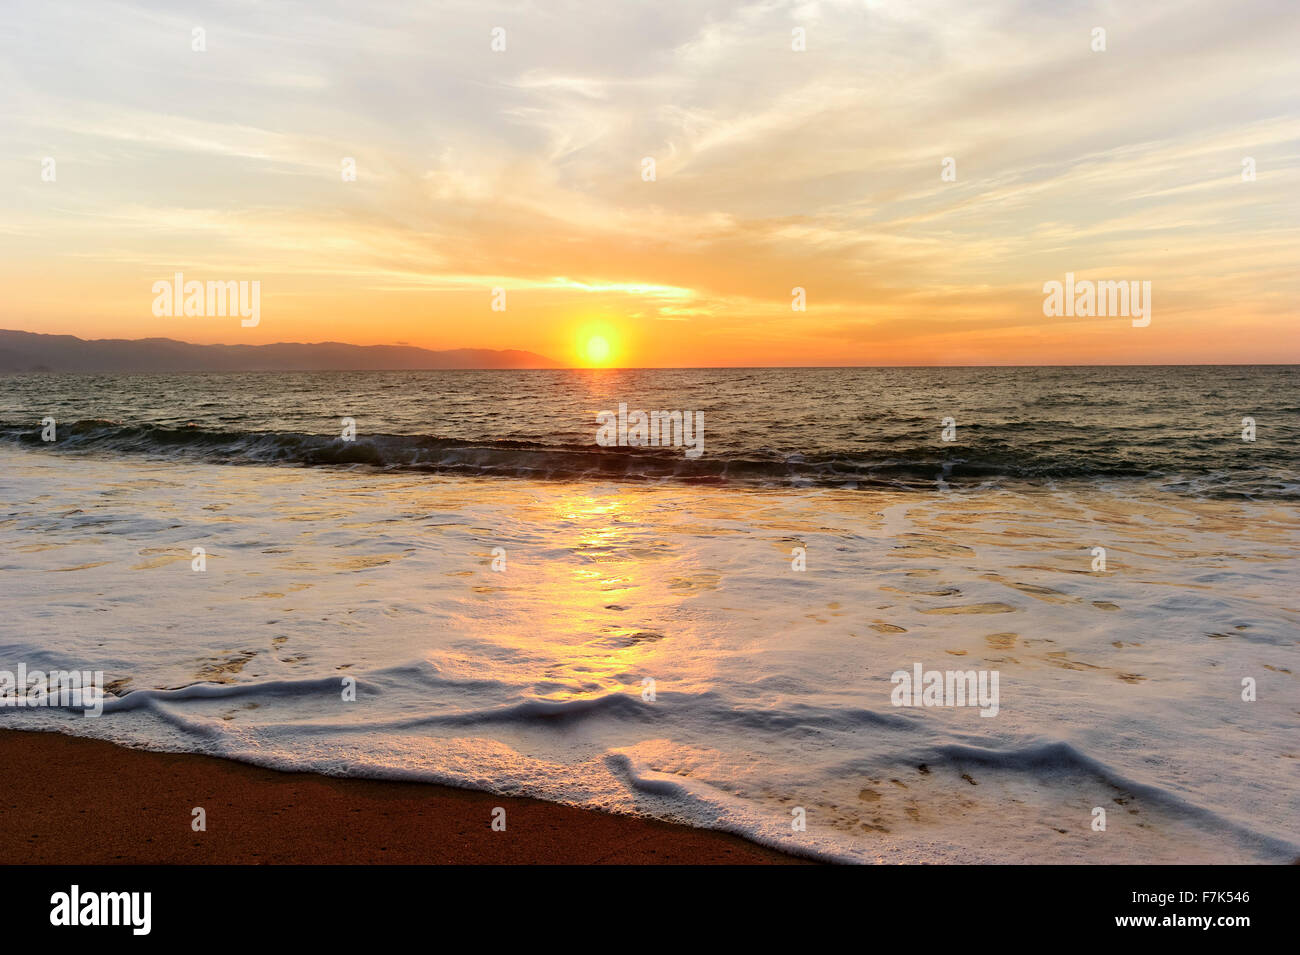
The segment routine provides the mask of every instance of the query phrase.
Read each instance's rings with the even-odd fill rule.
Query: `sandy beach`
[[[334,778],[304,773],[283,773],[207,756],[129,750],[106,742],[46,733],[0,730],[0,762],[5,768],[5,793],[0,810],[0,852],[7,864],[761,864],[799,864],[807,862],[730,835],[640,818],[582,810],[532,799],[504,797],[432,784]],[[207,831],[192,830],[194,807],[207,811]],[[506,809],[506,831],[490,829],[495,807]]]

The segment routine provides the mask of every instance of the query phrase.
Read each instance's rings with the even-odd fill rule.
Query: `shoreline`
[[[788,493],[740,496],[726,489],[510,482],[82,459],[0,450],[8,512],[0,542],[10,559],[9,616],[18,623],[0,667],[104,669],[110,724],[16,711],[0,727],[82,733],[134,747],[195,751],[281,770],[351,773],[486,789],[726,831],[798,855],[866,863],[1155,863],[1292,861],[1300,854],[1291,766],[1298,615],[1276,584],[1300,568],[1300,509],[1063,486],[1031,494],[993,486],[980,494]],[[967,705],[895,710],[893,673],[951,669],[998,676],[998,717],[988,720]],[[28,803],[89,785],[113,786],[115,760],[56,789],[33,790]],[[1257,700],[1244,709],[1239,677],[1257,680]],[[297,818],[292,795],[264,811]],[[1092,829],[1095,808],[1106,809],[1110,838]],[[791,837],[793,810],[804,809],[809,828]],[[212,833],[232,824],[187,795],[208,810]],[[547,858],[541,845],[509,858]],[[424,827],[417,808],[402,829]]]
[[[436,784],[287,773],[206,755],[129,749],[104,741],[47,732],[0,729],[0,764],[5,767],[6,795],[0,802],[0,853],[8,864],[814,864],[727,833]],[[506,809],[506,831],[491,830],[493,808]],[[191,829],[195,806],[206,810],[206,832]]]

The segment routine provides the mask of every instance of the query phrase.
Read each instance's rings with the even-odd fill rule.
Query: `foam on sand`
[[[0,551],[8,595],[0,632],[0,664],[104,669],[112,693],[99,720],[64,711],[0,709],[0,727],[53,729],[148,748],[209,753],[283,769],[440,782],[724,829],[792,851],[851,861],[1195,862],[1289,861],[1300,854],[1295,740],[1300,509],[1284,501],[1204,500],[1136,485],[981,488],[938,493],[593,484],[98,459],[0,448]],[[892,707],[890,674],[919,662],[927,669],[998,669],[1002,699],[994,719],[970,707]],[[1107,547],[1107,570],[1091,571],[1091,547]],[[1258,701],[1241,701],[1242,677],[1257,681]],[[206,549],[207,571],[190,570],[193,547]],[[1091,829],[1094,807],[1107,809],[1106,832]],[[356,679],[356,702],[342,701],[343,678]],[[806,550],[807,571],[791,570],[793,549]],[[496,547],[505,548],[506,570],[491,569]],[[803,809],[807,831],[790,826]]]

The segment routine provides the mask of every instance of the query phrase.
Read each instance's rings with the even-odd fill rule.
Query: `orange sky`
[[[420,10],[326,2],[293,19],[253,8],[197,16],[133,6],[35,6],[20,31],[0,37],[8,90],[0,244],[1,327],[92,337],[167,337],[202,343],[326,341],[524,349],[579,364],[593,335],[611,343],[609,363],[622,366],[1300,362],[1295,306],[1300,287],[1300,82],[1298,6],[1271,2],[1128,10],[933,1],[917,3],[611,5],[566,15],[456,2]],[[155,317],[152,284],[180,270],[187,279],[261,282],[261,321],[255,329],[223,316]],[[1069,272],[1081,279],[1151,282],[1153,319],[1045,317],[1043,286]],[[505,27],[506,50],[491,50],[491,27]],[[356,159],[357,181],[343,181],[343,157]],[[806,311],[791,310],[793,288],[806,289]],[[506,289],[506,311],[492,311],[493,288]],[[1107,29],[1105,51],[1091,49],[1097,24]],[[807,49],[791,50],[794,28],[803,28]],[[940,177],[945,157],[955,160],[955,181]],[[200,20],[205,50],[192,49]]]

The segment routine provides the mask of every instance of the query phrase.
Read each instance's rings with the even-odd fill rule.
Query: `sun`
[[[584,350],[585,357],[590,364],[600,365],[605,363],[610,359],[611,348],[607,339],[601,336],[593,336],[587,340]]]

